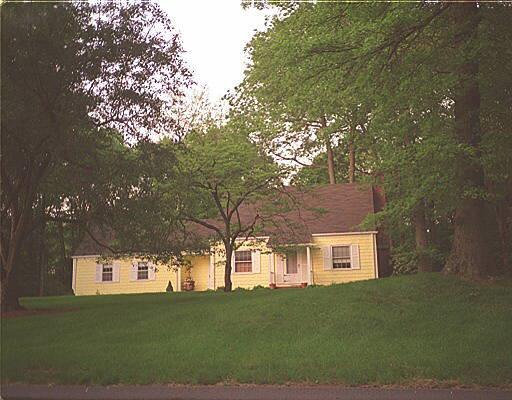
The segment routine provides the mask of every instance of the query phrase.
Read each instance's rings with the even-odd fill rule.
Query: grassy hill
[[[276,383],[295,382],[359,384],[415,384],[435,381],[449,384],[512,385],[512,287],[511,283],[493,284],[474,284],[433,274],[426,274],[339,285],[301,289],[238,291],[228,294],[215,292],[103,296],[35,298],[24,299],[23,304],[30,309],[51,309],[62,312],[2,319],[2,381],[111,384],[118,383],[205,383],[228,382]]]

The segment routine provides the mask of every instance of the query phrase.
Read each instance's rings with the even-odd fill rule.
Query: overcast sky
[[[229,90],[242,81],[245,64],[247,60],[244,54],[244,47],[256,30],[264,30],[266,12],[253,9],[242,9],[240,0],[160,0],[161,7],[166,10],[174,25],[181,34],[184,48],[186,52],[185,58],[193,71],[196,82],[207,87],[212,102],[216,102]]]

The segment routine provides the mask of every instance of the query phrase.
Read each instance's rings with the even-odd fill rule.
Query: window
[[[296,274],[298,273],[297,254],[298,253],[291,253],[286,255],[286,274]]]
[[[137,280],[148,280],[149,278],[149,271],[148,264],[145,262],[139,262],[137,266]]]
[[[112,282],[113,280],[113,266],[111,265],[102,264],[102,281],[105,282]]]
[[[243,251],[235,251],[235,272],[252,272],[252,262],[251,251],[249,250],[245,250]]]
[[[350,246],[332,246],[332,260],[334,269],[351,269],[351,263]]]

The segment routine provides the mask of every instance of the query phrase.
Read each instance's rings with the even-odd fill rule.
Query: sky
[[[184,57],[194,74],[194,78],[197,83],[206,87],[212,103],[217,103],[225,93],[241,82],[243,78],[243,73],[247,60],[244,53],[244,47],[251,38],[256,30],[263,30],[265,26],[265,16],[268,11],[257,10],[253,8],[243,10],[240,0],[160,0],[161,7],[166,10],[175,27],[181,35],[184,49],[186,53]]]

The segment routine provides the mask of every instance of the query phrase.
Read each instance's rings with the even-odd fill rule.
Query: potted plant
[[[193,291],[195,286],[195,281],[192,279],[191,274],[191,266],[187,266],[186,269],[186,277],[183,283],[183,290],[186,291]]]

